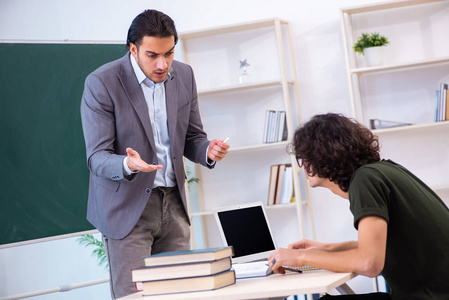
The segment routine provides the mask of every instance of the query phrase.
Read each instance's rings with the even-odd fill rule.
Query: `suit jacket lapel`
[[[170,142],[171,149],[176,149],[174,144],[176,131],[177,122],[178,100],[178,93],[177,95],[178,87],[178,82],[177,77],[176,70],[172,65],[170,72],[171,77],[167,79],[165,83],[166,103],[167,115],[168,127]]]
[[[142,126],[151,145],[152,149],[156,149],[155,144],[152,128],[147,105],[141,88],[136,77],[130,61],[130,56],[129,51],[122,59],[122,64],[121,71],[118,75],[119,80],[122,85],[124,90],[128,97],[142,124]]]

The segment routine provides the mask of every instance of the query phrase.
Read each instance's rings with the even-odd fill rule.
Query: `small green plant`
[[[364,56],[364,52],[363,52],[365,48],[381,46],[387,45],[389,44],[389,40],[384,36],[382,36],[378,33],[374,32],[375,33],[362,33],[353,47],[354,51],[359,53]]]
[[[97,256],[95,257],[99,260],[98,265],[102,265],[105,264],[105,268],[108,269],[107,257],[105,249],[103,242],[95,238],[92,234],[87,234],[89,235],[84,235],[77,239],[80,245],[84,245],[85,247],[92,246],[96,247],[92,252],[92,256]]]
[[[194,183],[198,183],[200,180],[199,178],[195,177],[190,177],[191,173],[190,168],[189,170],[189,166],[186,166],[186,174],[188,178],[188,181],[187,182],[189,186]]]

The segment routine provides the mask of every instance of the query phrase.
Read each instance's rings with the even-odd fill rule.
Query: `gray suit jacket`
[[[122,58],[104,65],[89,75],[86,79],[81,105],[81,117],[86,146],[87,160],[90,176],[87,218],[100,232],[113,239],[122,239],[133,229],[144,209],[150,195],[156,172],[145,173],[141,172],[128,177],[124,177],[123,162],[127,147],[131,147],[138,152],[145,162],[157,164],[155,145],[147,104],[132,67],[128,53]],[[209,142],[203,128],[198,108],[196,85],[191,67],[174,60],[170,70],[171,77],[165,83],[168,125],[172,159],[174,167],[177,185],[187,213],[186,198],[184,185],[186,177],[183,162],[183,155],[192,161],[208,167],[206,160],[206,152]]]

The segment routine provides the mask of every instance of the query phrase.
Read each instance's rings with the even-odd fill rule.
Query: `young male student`
[[[167,251],[190,249],[190,224],[187,212],[184,184],[185,176],[183,157],[211,168],[227,154],[229,146],[220,139],[208,140],[203,128],[198,107],[196,86],[192,67],[172,59],[178,38],[173,20],[163,13],[153,10],[145,10],[134,19],[128,31],[127,44],[130,50],[125,56],[101,67],[87,77],[81,105],[81,114],[86,147],[90,181],[87,218],[102,234],[109,262],[111,292],[113,299],[137,292],[131,278],[131,270],[143,265],[143,256]]]
[[[350,209],[354,217],[354,225],[358,232],[358,240],[338,243],[322,243],[305,239],[289,245],[287,249],[280,249],[269,255],[270,265],[276,272],[284,273],[282,266],[295,266],[310,265],[320,268],[338,272],[352,272],[374,278],[381,272],[391,289],[391,299],[449,299],[449,210],[439,197],[425,184],[408,170],[393,161],[380,159],[378,138],[362,125],[341,115],[335,114],[316,115],[295,132],[292,144],[292,151],[296,156],[299,166],[305,169],[311,187],[325,187],[345,199],[349,199]],[[380,294],[360,295],[360,299],[388,299],[390,295]],[[416,163],[420,164],[421,159],[417,156]]]

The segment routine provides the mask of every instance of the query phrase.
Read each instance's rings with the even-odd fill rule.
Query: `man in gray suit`
[[[198,108],[196,85],[191,66],[173,60],[175,46],[178,38],[173,20],[163,13],[153,10],[146,10],[135,18],[129,28],[127,42],[130,51],[122,58],[104,65],[87,77],[81,105],[81,113],[90,179],[87,219],[101,232],[108,256],[112,299],[137,292],[131,280],[131,270],[143,266],[142,256],[168,251],[190,249],[190,222],[188,218],[184,185],[186,177],[184,169],[183,156],[208,168],[213,168],[216,161],[223,159],[228,151],[229,145],[220,139],[208,140],[203,128]]]

